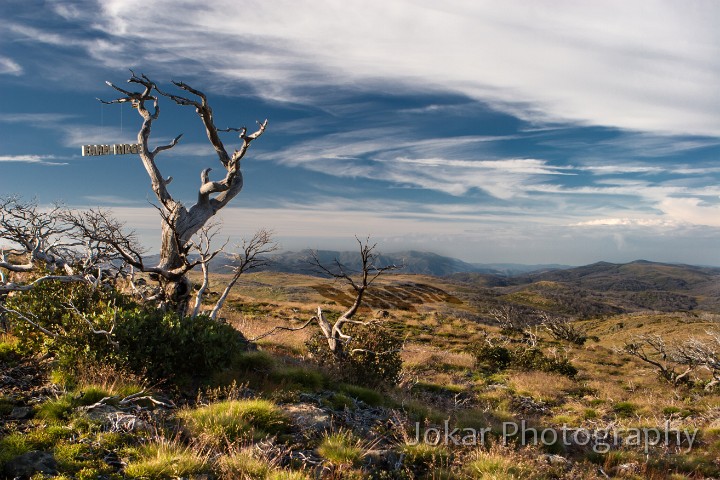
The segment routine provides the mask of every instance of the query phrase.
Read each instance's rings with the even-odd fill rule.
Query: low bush
[[[345,329],[345,333],[351,337],[345,346],[342,355],[338,355],[330,351],[325,337],[319,331],[306,342],[307,349],[318,363],[328,368],[340,379],[360,385],[375,387],[396,385],[399,380],[402,367],[400,352],[403,341],[396,333],[384,326],[377,325],[348,325]]]
[[[470,348],[470,352],[475,356],[478,368],[488,373],[495,373],[510,368],[528,371],[534,370],[549,373],[557,373],[573,378],[578,372],[568,359],[548,357],[539,347],[491,345],[485,342],[474,345]]]
[[[49,352],[55,355],[60,371],[81,372],[83,365],[108,364],[142,374],[153,380],[204,376],[229,365],[235,353],[246,349],[247,343],[242,335],[230,325],[215,322],[206,316],[191,318],[137,304],[130,298],[111,290],[92,289],[89,285],[46,282],[32,290],[15,295],[7,301],[8,308],[20,312],[50,334],[45,333],[13,313],[9,315],[13,332],[21,349],[28,352]],[[94,333],[93,330],[111,332],[111,335]]]

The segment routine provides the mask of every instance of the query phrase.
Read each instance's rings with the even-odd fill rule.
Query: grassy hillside
[[[637,263],[626,265],[601,264],[571,271],[545,273],[503,286],[476,275],[444,277],[405,274],[382,276],[367,296],[359,316],[374,320],[402,342],[400,379],[397,384],[361,385],[334,369],[319,364],[308,348],[318,327],[282,331],[253,343],[252,348],[228,352],[225,366],[202,376],[151,382],[144,376],[98,365],[68,375],[54,356],[20,349],[15,333],[0,338],[0,469],[15,469],[18,458],[45,460],[49,470],[43,478],[490,478],[494,479],[661,478],[720,478],[720,391],[703,389],[707,372],[697,371],[697,383],[673,386],[659,377],[655,367],[621,351],[639,335],[656,334],[673,344],[720,328],[720,315],[703,306],[716,304],[712,283],[719,273],[714,270]],[[318,277],[275,272],[244,274],[233,290],[221,317],[249,340],[278,327],[301,327],[321,305],[328,316],[341,312],[354,297],[342,284]],[[589,338],[581,345],[555,338],[536,324],[544,312],[568,319]],[[692,308],[644,308],[633,294],[664,295],[668,292],[697,299]],[[518,315],[529,320],[526,334],[500,329],[492,312],[510,304]],[[434,446],[433,433],[446,431],[485,432],[473,442],[454,444],[453,437]],[[645,439],[637,446],[628,441],[634,429],[652,436],[655,428],[674,431],[668,443]],[[229,276],[214,274],[205,305],[212,306]],[[625,444],[597,437],[611,431]]]

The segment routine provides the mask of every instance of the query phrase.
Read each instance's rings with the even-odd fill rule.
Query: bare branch
[[[247,340],[250,342],[255,342],[259,340],[276,334],[281,331],[290,331],[290,332],[302,330],[310,325],[318,319],[316,317],[312,317],[302,325],[298,327],[294,327],[276,326],[270,330],[264,333]]]
[[[176,145],[179,141],[183,134],[180,134],[176,137],[175,137],[171,143],[167,145],[161,146],[157,146],[152,152],[153,157],[159,153],[159,152],[164,151],[170,149]],[[173,177],[169,177],[169,179],[164,181],[165,185],[169,184],[172,178]]]
[[[210,314],[210,318],[215,320],[223,306],[231,290],[242,274],[247,271],[259,268],[268,264],[271,260],[266,256],[280,248],[272,239],[272,231],[261,229],[249,240],[244,240],[239,247],[242,252],[231,255],[234,261],[233,270],[233,276],[227,285]]]
[[[98,330],[89,318],[83,313],[70,301],[67,305],[68,309],[72,311],[84,321],[89,327],[93,334],[104,335],[109,343],[117,348],[120,346],[118,342],[112,338],[114,329],[116,325],[117,314],[117,310],[115,310],[115,318],[113,322],[113,325],[109,331],[105,330]]]
[[[50,331],[38,324],[38,323],[22,313],[16,310],[8,308],[1,304],[0,305],[0,310],[4,313],[11,313],[40,331],[46,335],[51,336],[49,337],[57,338],[58,334]],[[27,314],[36,317],[29,313]]]

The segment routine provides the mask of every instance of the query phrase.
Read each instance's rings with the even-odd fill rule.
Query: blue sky
[[[42,204],[60,200],[74,207],[107,206],[138,231],[149,248],[158,248],[159,218],[148,202],[152,194],[142,164],[133,156],[81,157],[81,144],[133,143],[140,121],[130,106],[102,105],[95,98],[113,99],[105,80],[123,84],[131,67],[169,88],[169,80],[182,80],[208,93],[219,126],[252,126],[256,120],[269,119],[267,134],[253,144],[243,163],[245,189],[223,213],[224,235],[236,240],[262,227],[273,229],[283,248],[353,248],[355,235],[371,235],[386,252],[409,249],[430,250],[468,261],[577,264],[638,259],[720,265],[720,32],[720,3],[713,1],[502,1],[270,1],[214,0],[209,7],[195,0],[3,1],[0,9],[0,193],[36,196]],[[196,198],[200,171],[209,166],[221,171],[194,111],[163,102],[150,144],[166,142],[184,132],[180,145],[157,157],[162,173],[174,177],[171,194],[190,203]],[[227,133],[226,146],[234,147],[233,136]]]

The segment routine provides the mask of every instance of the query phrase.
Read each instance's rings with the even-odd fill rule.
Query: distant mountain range
[[[622,264],[602,262],[576,267],[554,264],[528,265],[504,263],[472,264],[457,259],[428,252],[405,251],[378,255],[377,262],[378,266],[393,265],[404,266],[397,273],[430,275],[444,278],[474,293],[477,297],[492,301],[498,298],[531,308],[538,308],[588,318],[600,315],[642,310],[675,311],[707,310],[720,313],[720,267],[709,267],[662,263],[639,260]],[[272,256],[272,261],[264,270],[277,272],[324,276],[312,262],[312,250],[285,252]],[[358,252],[320,250],[315,253],[322,264],[332,268],[336,259],[350,272],[360,271],[360,257]],[[231,273],[232,257],[221,253],[211,264],[211,273]],[[158,255],[146,258],[147,265],[159,261]]]
[[[379,255],[376,261],[378,266],[395,265],[403,267],[397,272],[411,274],[424,274],[438,276],[443,276],[467,272],[498,276],[502,277],[571,267],[560,265],[526,265],[506,263],[480,264],[468,263],[455,258],[439,255],[434,253],[410,250],[406,251]],[[320,274],[313,264],[312,250],[307,249],[295,252],[284,252],[272,256],[272,263],[263,270],[270,271],[315,275]],[[359,252],[322,250],[314,251],[322,264],[331,267],[336,259],[350,271],[356,271],[361,268]],[[211,271],[222,273],[230,272],[228,265],[232,263],[228,256],[222,255],[212,262]]]
[[[458,273],[449,277],[463,284],[476,286],[478,291],[492,289],[493,295],[501,294],[505,300],[522,305],[589,318],[599,315],[645,310],[668,311],[688,311],[697,310],[720,311],[720,268],[661,263],[639,260],[623,264],[601,262],[579,267],[530,272],[504,277],[475,273]]]

